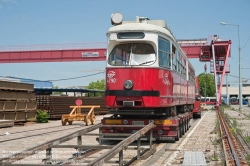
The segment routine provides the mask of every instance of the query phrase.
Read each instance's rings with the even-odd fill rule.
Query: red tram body
[[[113,125],[110,127],[103,127],[102,132],[104,135],[110,133],[132,133],[140,129],[132,126],[134,125],[146,125],[153,122],[156,126],[153,131],[153,137],[158,140],[165,140],[171,138],[177,140],[189,129],[189,121],[193,116],[193,112],[195,100],[196,90],[195,72],[191,64],[170,31],[166,26],[165,20],[149,20],[143,17],[136,17],[136,21],[122,21],[122,16],[119,12],[112,15],[114,26],[110,28],[107,34],[108,40],[107,56],[106,75],[106,91],[105,95],[106,101],[106,105],[109,111],[113,116],[102,119],[102,124],[107,125]],[[132,125],[128,128],[116,127],[115,125]],[[100,139],[109,139],[108,136],[104,136]]]
[[[201,105],[202,101],[201,103],[200,87],[199,82],[197,76],[196,78],[196,92],[195,97],[196,101],[194,103],[194,107],[192,113],[193,111],[193,118],[201,118]]]
[[[151,107],[169,107],[171,106],[187,104],[187,103],[192,104],[194,96],[194,86],[187,88],[187,81],[182,78],[175,73],[168,70],[161,69],[147,68],[120,68],[116,69],[107,69],[107,82],[106,91],[107,89],[106,98],[106,104],[109,108],[116,107],[123,107],[123,101],[134,101],[134,108],[146,107],[150,108]],[[127,80],[133,80],[134,84],[133,90],[124,91],[124,82]],[[112,83],[112,79],[116,80],[116,82]],[[188,99],[188,89],[190,98]],[[118,93],[123,94],[125,95],[119,95]],[[174,98],[173,96],[179,96],[177,97]]]

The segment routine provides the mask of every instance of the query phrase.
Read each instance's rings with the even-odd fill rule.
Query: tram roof
[[[171,30],[168,28],[166,22],[163,20],[146,20],[140,21],[138,17],[137,16],[135,21],[122,21],[122,23],[118,25],[115,25],[109,29],[107,33],[113,33],[124,32],[128,32],[132,31],[132,32],[136,31],[161,33],[162,34],[166,35],[172,39],[175,43],[177,48],[178,47],[183,52],[192,68],[194,69],[192,65],[187,57],[185,52],[182,49],[178,42],[172,34]]]
[[[177,47],[179,47],[179,49],[183,51],[177,40],[176,40],[171,31],[168,27],[165,21],[166,20],[150,20],[146,19],[142,20],[138,19],[141,18],[137,16],[135,21],[122,21],[122,23],[118,25],[116,25],[110,28],[109,29],[107,33],[113,33],[124,32],[128,32],[132,31],[132,32],[136,31],[145,32],[153,32],[162,34],[166,35],[172,39]],[[184,51],[183,53],[185,54]]]
[[[176,39],[174,37],[171,33],[169,29],[165,26],[162,26],[166,23],[165,22],[164,20],[149,20],[146,22],[138,22],[124,21],[122,24],[111,27],[108,31],[108,33],[124,32],[135,31],[153,32],[160,33],[164,34],[168,36],[174,41],[177,43]]]

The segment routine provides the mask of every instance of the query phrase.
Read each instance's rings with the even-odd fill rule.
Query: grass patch
[[[249,165],[250,163],[250,154],[247,154],[246,159],[248,163]]]
[[[37,121],[36,117],[32,117],[32,118],[27,119],[27,121],[31,121],[32,122]]]
[[[250,143],[250,137],[249,136],[245,136],[247,137],[244,137],[245,141],[249,143]]]
[[[221,105],[220,108],[221,110],[226,108],[230,108],[230,105]]]

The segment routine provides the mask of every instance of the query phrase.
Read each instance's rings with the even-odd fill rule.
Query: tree
[[[212,74],[208,73],[209,74],[205,73],[202,73],[198,75],[199,84],[201,88],[202,89],[200,93],[201,93],[202,96],[205,96],[205,85],[206,87],[206,96],[210,97],[214,97],[215,95],[215,83],[214,76]]]
[[[59,86],[58,85],[54,86],[52,83],[52,88],[55,89],[59,89]],[[55,92],[57,91],[53,92],[53,94],[61,94],[61,92]]]
[[[98,79],[98,81],[89,83],[88,87],[86,88],[88,89],[103,90],[105,90],[105,79],[103,79],[99,81]],[[100,92],[96,92],[95,95],[97,97],[101,97],[105,94],[101,92]],[[94,94],[93,93],[88,96],[93,97],[94,97]]]

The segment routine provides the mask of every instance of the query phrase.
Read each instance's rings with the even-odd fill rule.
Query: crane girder
[[[106,61],[106,50],[105,45],[102,47],[85,48],[69,49],[60,49],[38,50],[6,50],[0,51],[0,63],[16,63],[39,62],[58,62],[81,61]],[[218,92],[217,99],[221,100],[221,91],[225,73],[229,73],[230,69],[227,64],[228,60],[230,56],[231,52],[230,53],[231,40],[222,41],[218,39],[216,34],[210,44],[207,39],[182,40],[177,40],[180,45],[182,49],[186,54],[187,58],[198,58],[202,62],[210,62],[210,72],[215,74],[215,78],[217,74],[222,75],[219,88],[218,87]]]

